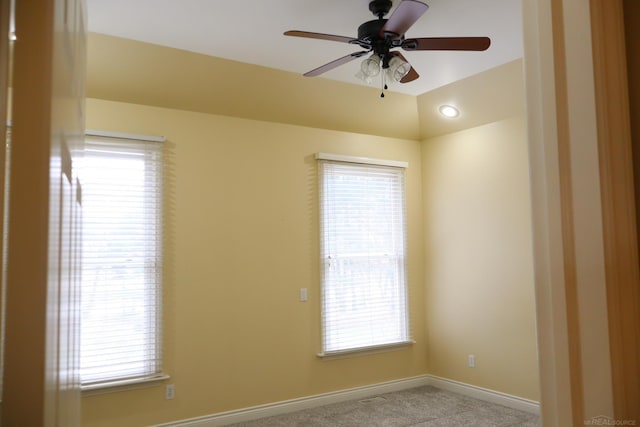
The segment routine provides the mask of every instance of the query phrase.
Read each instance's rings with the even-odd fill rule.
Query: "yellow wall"
[[[535,400],[539,399],[535,325],[529,182],[525,119],[519,117],[504,120],[459,132],[426,140],[422,152],[423,166],[425,235],[426,313],[428,328],[428,365],[430,374]],[[467,362],[470,353],[476,356],[476,368],[469,368]]]
[[[418,107],[415,97],[394,92],[381,99],[379,88],[335,82],[324,78],[308,78],[298,74],[238,62],[131,40],[91,33],[88,39],[88,69],[87,93],[88,97],[239,117],[251,119],[360,133],[412,139],[419,139]]]
[[[518,59],[415,97],[395,92],[393,84],[385,99],[380,98],[379,88],[339,82],[320,77],[307,78],[297,74],[151,44],[94,33],[88,36],[87,97],[92,98],[169,108],[357,133],[417,140],[450,133],[524,113],[523,60]],[[454,104],[463,112],[456,120],[443,120],[437,108],[443,104]]]
[[[513,116],[522,115],[522,63],[518,60],[464,81],[461,90],[448,86],[416,98],[392,93],[381,102],[376,90],[318,79],[304,79],[296,75],[92,33],[89,44],[87,128],[167,136],[165,287],[165,368],[176,388],[176,400],[165,401],[163,386],[83,398],[83,426],[138,426],[189,418],[418,375],[431,374],[535,400],[538,396],[527,158],[524,119],[505,119],[504,109],[488,114],[490,105],[474,102],[488,87],[508,83],[498,99],[510,95]],[[318,360],[320,335],[317,196],[314,154],[319,151],[409,161],[407,186],[411,320],[416,345],[407,350],[336,360]],[[466,114],[456,124],[438,125],[430,110],[438,102],[451,101],[452,93]],[[478,108],[486,110],[480,122],[489,124],[457,132],[473,119]],[[299,288],[309,288],[309,302],[298,302]],[[467,354],[476,354],[477,368],[466,368]]]
[[[87,103],[87,128],[167,136],[167,155],[165,285],[166,370],[176,390],[176,400],[165,401],[163,386],[83,398],[83,426],[138,426],[181,419],[418,375],[427,373],[426,336],[424,312],[421,147],[416,141],[317,129],[192,112],[89,99]],[[319,349],[319,250],[315,155],[318,151],[408,161],[406,181],[408,224],[408,270],[413,334],[417,343],[409,349],[338,360],[321,360],[315,356]],[[299,288],[309,288],[309,302],[298,302]]]

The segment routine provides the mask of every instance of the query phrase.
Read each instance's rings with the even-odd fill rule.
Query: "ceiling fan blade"
[[[488,49],[491,43],[490,38],[486,37],[434,37],[432,38],[421,38],[407,39],[402,42],[401,47],[405,50],[409,51],[420,50],[455,50],[478,51],[483,51]]]
[[[304,76],[308,77],[312,77],[317,76],[333,69],[339,66],[347,63],[369,53],[368,51],[359,51],[345,56],[337,59],[324,65],[319,67],[304,74]]]
[[[381,37],[399,38],[427,11],[428,5],[416,0],[402,0],[380,31]]]
[[[283,35],[290,36],[317,39],[348,43],[352,43],[358,40],[351,37],[327,34],[293,30],[287,31]]]
[[[411,66],[410,70],[400,81],[400,83],[408,83],[413,81],[419,78],[419,75],[415,69]],[[410,65],[409,61],[399,52],[395,51],[394,52],[390,52],[392,55],[397,56],[405,62],[409,63]]]

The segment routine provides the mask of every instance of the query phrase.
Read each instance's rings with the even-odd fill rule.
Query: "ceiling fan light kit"
[[[383,18],[390,12],[393,2],[389,0],[374,0],[369,3],[369,10],[378,18],[359,25],[357,38],[295,30],[288,31],[283,34],[289,36],[328,40],[356,45],[363,49],[330,62],[304,74],[307,77],[317,76],[368,54],[373,53],[362,62],[360,69],[355,76],[370,84],[375,76],[384,70],[382,74],[383,86],[386,90],[385,79],[385,73],[388,80],[404,83],[408,83],[417,79],[419,75],[402,54],[391,49],[400,48],[407,51],[449,50],[472,51],[485,51],[490,45],[490,39],[486,37],[434,37],[405,39],[405,33],[429,9],[428,5],[417,0],[401,0],[396,8],[388,19]],[[380,95],[384,97],[384,92]]]

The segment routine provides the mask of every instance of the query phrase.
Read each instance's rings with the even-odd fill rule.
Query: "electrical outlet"
[[[469,355],[468,358],[468,365],[470,368],[474,368],[475,366],[475,356],[473,355]]]
[[[174,399],[175,395],[175,385],[173,384],[167,384],[165,390],[165,398],[166,400],[170,400]]]

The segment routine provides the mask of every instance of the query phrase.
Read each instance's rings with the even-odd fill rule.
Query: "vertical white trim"
[[[612,416],[611,364],[609,355],[608,318],[607,314],[598,154],[589,0],[523,0],[527,104],[532,192],[537,322],[541,385],[542,423],[546,425],[573,425],[597,415]],[[565,267],[575,269],[576,301],[566,299]],[[572,235],[575,265],[565,265],[563,239]],[[572,395],[569,372],[578,368],[574,373],[582,378],[581,395]],[[577,304],[577,319],[568,326],[567,303]],[[569,336],[578,342],[577,359],[569,359]],[[571,208],[572,216],[564,218],[572,229],[563,231],[563,203]],[[583,400],[584,413],[573,418],[574,403]],[[558,154],[560,147],[568,155],[568,164],[560,164]],[[558,111],[566,111],[568,123],[560,123],[556,120]],[[571,195],[560,194],[561,176],[563,183],[568,183]],[[559,125],[566,140],[558,141]],[[555,64],[556,54],[561,54],[561,64]],[[563,39],[554,39],[554,34],[563,35]],[[562,21],[553,13],[562,14]],[[556,80],[556,73],[564,73]]]
[[[522,0],[523,12],[524,45],[529,156],[531,184],[536,313],[541,396],[542,406],[541,420],[544,425],[571,425],[570,381],[569,376],[568,333],[566,325],[566,302],[564,292],[564,272],[560,188],[555,92],[554,47],[551,12],[551,0]]]
[[[599,155],[591,26],[590,2],[583,0],[564,0],[564,28],[566,53],[571,161],[571,177],[573,193],[574,228],[577,283],[577,296],[579,311],[581,361],[584,413],[584,420],[603,415],[613,416],[612,378],[609,342],[607,297],[606,285]]]

